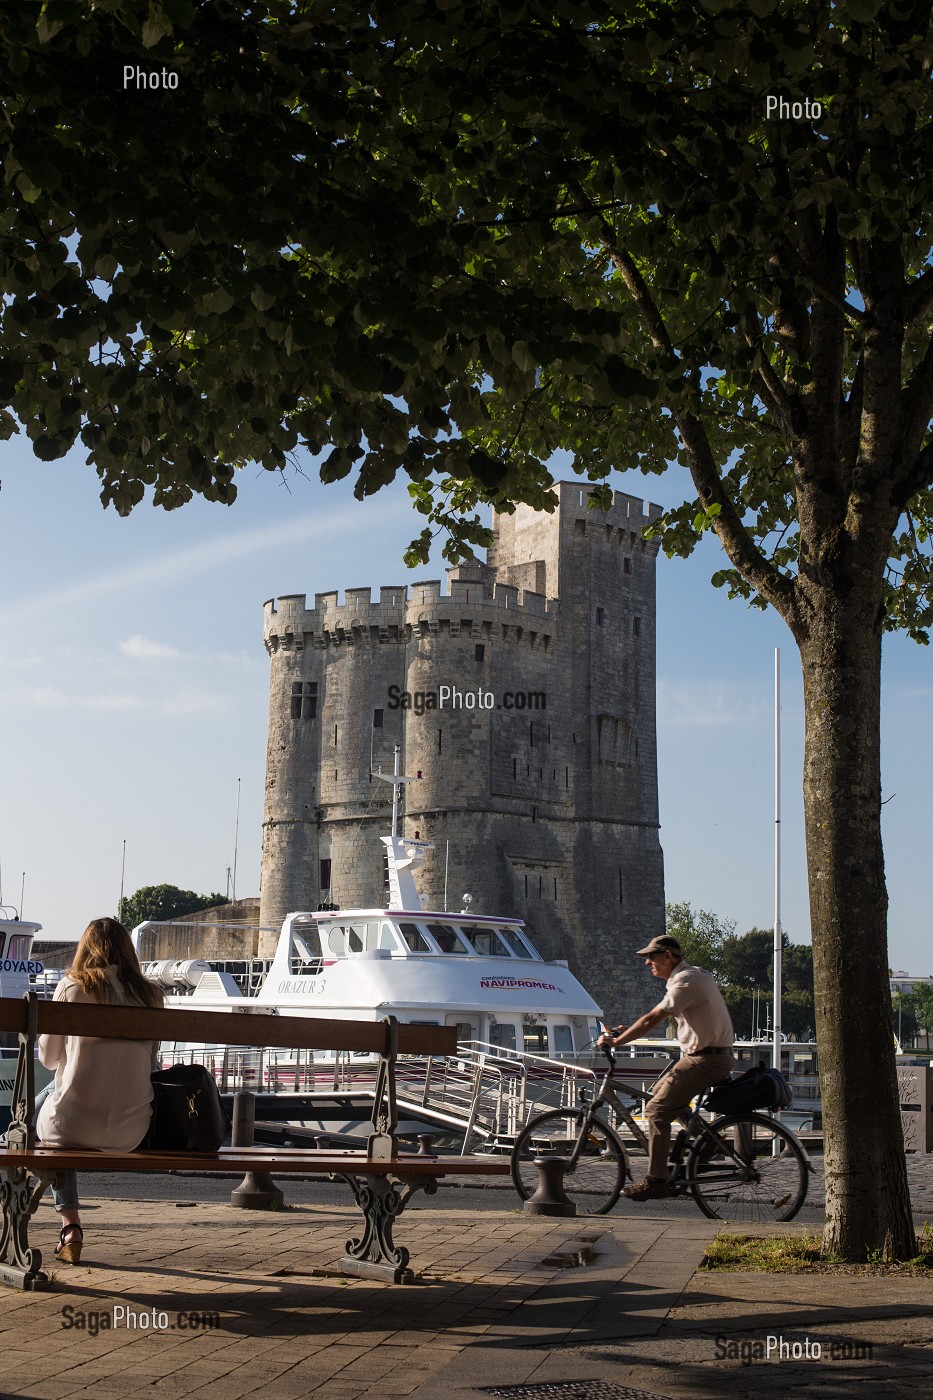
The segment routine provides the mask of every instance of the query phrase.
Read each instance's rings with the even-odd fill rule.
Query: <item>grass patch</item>
[[[897,1263],[884,1261],[880,1256],[871,1256],[867,1262],[860,1264],[846,1263],[833,1254],[823,1250],[821,1237],[809,1234],[764,1236],[760,1237],[721,1233],[709,1245],[700,1267],[709,1271],[741,1271],[745,1272],[846,1274],[856,1276],[883,1275],[933,1278],[933,1227],[927,1222],[918,1236],[918,1254],[911,1260]]]

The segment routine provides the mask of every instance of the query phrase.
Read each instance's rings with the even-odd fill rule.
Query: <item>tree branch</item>
[[[675,407],[670,411],[686,450],[692,476],[701,502],[707,510],[714,504],[720,508],[713,520],[713,527],[731,562],[751,586],[793,626],[797,619],[795,584],[769,562],[755,546],[726,490],[703,424],[695,414]],[[672,355],[673,349],[667,328],[645,281],[632,258],[624,249],[610,245],[609,250],[645,323],[653,345],[659,351]]]
[[[928,268],[910,287],[905,300],[905,323],[909,325],[914,321],[923,320],[933,309],[933,268]]]

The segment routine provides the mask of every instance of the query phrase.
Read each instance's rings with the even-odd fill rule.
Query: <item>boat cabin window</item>
[[[431,952],[432,950],[426,939],[414,923],[402,922],[397,926],[408,949],[417,952]]]
[[[516,1050],[516,1030],[514,1024],[507,1022],[497,1022],[489,1027],[489,1041],[492,1046],[507,1050]]]
[[[397,950],[399,944],[395,933],[391,924],[384,922],[381,925],[378,944],[373,945],[383,949],[387,949],[393,951]]]
[[[464,954],[470,951],[467,944],[461,939],[453,926],[436,923],[429,923],[427,928],[442,953],[453,954]]]
[[[379,922],[372,921],[340,925],[331,925],[327,934],[327,947],[334,956],[341,957],[380,947],[391,947],[395,945],[382,941],[382,934]]]
[[[499,938],[495,929],[466,926],[462,926],[460,931],[470,944],[476,953],[484,956],[501,957],[508,957],[508,950]]]
[[[499,934],[511,951],[513,955],[519,958],[528,959],[532,958],[533,954],[516,929],[508,928],[500,928]]]
[[[548,1033],[547,1026],[527,1023],[522,1026],[523,1036],[523,1050],[527,1053],[547,1055],[548,1051]]]
[[[293,931],[292,936],[292,944],[289,957],[290,971],[293,976],[303,976],[315,975],[321,969],[321,959],[319,955],[314,953],[301,935]]]
[[[9,937],[8,947],[5,954],[6,959],[28,960],[29,956],[32,937],[30,934],[14,934]]]
[[[553,1035],[553,1043],[552,1052],[558,1054],[573,1054],[573,1048],[571,1026],[563,1024],[557,1024],[552,1027]]]

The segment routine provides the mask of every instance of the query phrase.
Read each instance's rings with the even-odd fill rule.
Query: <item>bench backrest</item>
[[[220,1012],[174,1008],[157,1010],[131,1006],[41,1001],[35,1003],[35,1034],[85,1035],[102,1038],[182,1041],[197,1044],[368,1052],[379,1054],[450,1055],[456,1052],[456,1027],[403,1025],[389,1020],[370,1022],[240,1011]],[[0,998],[0,1030],[29,1034],[29,1000]]]

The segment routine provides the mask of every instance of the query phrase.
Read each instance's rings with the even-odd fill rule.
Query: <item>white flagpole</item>
[[[774,676],[775,694],[775,720],[774,743],[775,778],[774,911],[773,1006],[773,1065],[776,1070],[781,1070],[782,957],[781,900],[781,803],[780,780],[780,649],[776,647]]]

